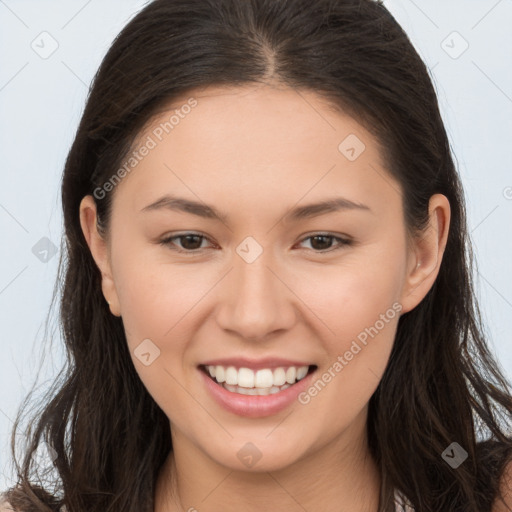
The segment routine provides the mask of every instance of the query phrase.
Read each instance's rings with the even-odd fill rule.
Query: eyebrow
[[[154,202],[144,207],[141,212],[164,210],[178,211],[188,213],[205,218],[216,220],[226,223],[228,220],[228,215],[207,204],[191,200],[170,195],[165,195]],[[340,197],[334,197],[320,202],[308,204],[303,206],[296,207],[286,214],[283,218],[287,218],[291,221],[296,221],[308,218],[311,218],[329,213],[346,210],[359,210],[371,212],[371,209],[366,205],[352,201],[348,199]]]

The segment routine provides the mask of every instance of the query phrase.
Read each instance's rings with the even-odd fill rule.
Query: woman
[[[370,0],[196,0],[156,0],[143,9],[118,36],[98,71],[64,171],[62,189],[67,255],[62,272],[61,320],[70,362],[65,377],[32,425],[31,442],[18,467],[18,484],[6,494],[8,506],[19,511],[175,511],[286,510],[374,512],[394,510],[488,512],[511,510],[511,389],[486,347],[471,281],[471,262],[462,191],[428,71],[401,28],[381,3]],[[33,452],[48,445],[54,466],[34,463]]]

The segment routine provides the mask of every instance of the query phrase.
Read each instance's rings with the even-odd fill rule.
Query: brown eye
[[[207,237],[201,234],[195,233],[183,233],[176,235],[168,236],[161,240],[159,243],[175,251],[183,253],[191,253],[200,252],[208,247],[202,246],[202,242],[209,241]],[[320,253],[333,251],[352,244],[352,240],[343,238],[330,234],[318,233],[303,239],[302,243],[309,239],[311,248],[314,252]],[[338,243],[333,248],[333,242]]]
[[[160,244],[168,247],[173,250],[180,252],[199,252],[206,247],[201,247],[202,242],[208,239],[203,235],[195,233],[185,233],[183,234],[175,235],[167,237],[161,240]],[[179,241],[179,245],[175,243],[175,239]]]
[[[302,241],[311,240],[310,244],[312,249],[316,252],[327,252],[338,249],[351,244],[353,241],[346,239],[329,234],[323,234],[319,233],[308,237]],[[338,245],[332,248],[333,241],[337,241]]]

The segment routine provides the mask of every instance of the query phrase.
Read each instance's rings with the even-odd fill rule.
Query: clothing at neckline
[[[414,509],[409,501],[401,492],[396,489],[395,490],[394,496],[395,506],[395,511],[398,512],[414,512]]]

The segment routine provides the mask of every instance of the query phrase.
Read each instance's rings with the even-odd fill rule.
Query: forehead
[[[156,198],[157,193],[184,191],[189,197],[204,198],[213,195],[221,199],[235,196],[246,206],[267,200],[294,203],[307,194],[312,201],[316,195],[337,190],[361,197],[377,191],[386,201],[383,185],[391,183],[391,177],[385,176],[378,141],[351,117],[327,103],[325,99],[311,91],[256,85],[240,87],[209,87],[194,91],[172,101],[166,110],[153,117],[138,138],[135,151],[149,146],[119,188],[136,193],[133,199],[133,206],[140,209]],[[396,195],[397,186],[391,192]]]

